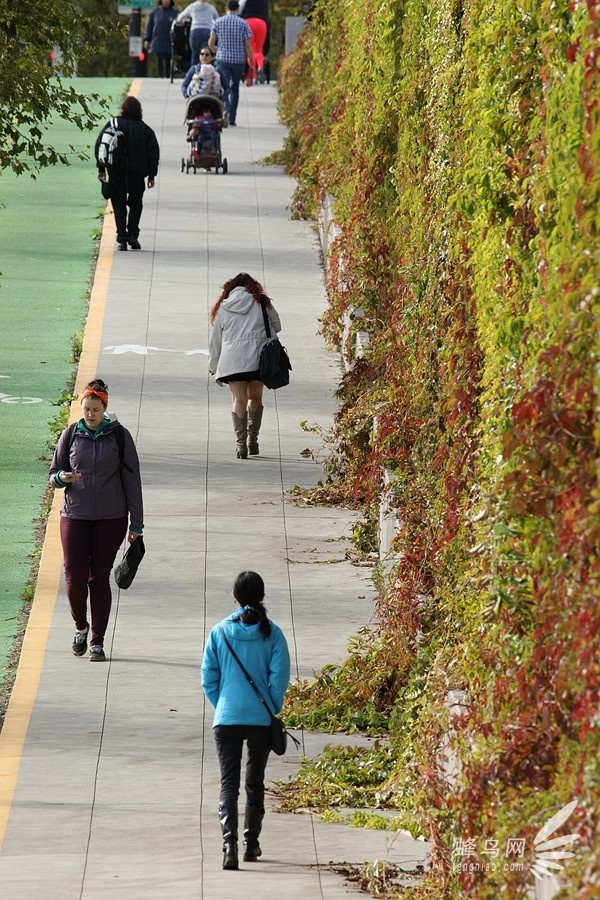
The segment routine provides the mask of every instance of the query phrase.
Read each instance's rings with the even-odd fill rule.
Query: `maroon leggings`
[[[89,590],[91,618],[91,630],[90,645],[103,645],[111,607],[112,597],[109,578],[115,558],[127,531],[127,517],[95,521],[71,519],[61,515],[60,524],[60,533],[63,550],[67,597],[76,629],[83,630],[87,627],[87,599]]]

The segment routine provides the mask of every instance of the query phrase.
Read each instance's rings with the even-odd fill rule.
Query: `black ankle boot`
[[[262,855],[262,851],[258,842],[254,846],[250,846],[247,842],[244,842],[244,849],[243,860],[246,862],[256,862],[261,855]]]
[[[225,870],[238,870],[239,866],[238,861],[238,851],[237,842],[229,841],[224,844],[223,850],[224,852],[222,868]]]

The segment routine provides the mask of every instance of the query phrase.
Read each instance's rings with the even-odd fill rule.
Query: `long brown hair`
[[[239,273],[239,274],[225,282],[220,296],[210,311],[210,323],[213,324],[216,315],[224,299],[226,299],[234,288],[239,287],[243,287],[248,293],[252,295],[256,303],[263,301],[266,307],[270,308],[272,304],[270,299],[264,292],[262,285],[247,273]]]

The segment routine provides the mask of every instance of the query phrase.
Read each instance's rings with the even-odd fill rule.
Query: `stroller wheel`
[[[181,172],[183,173],[185,169],[185,160],[183,157],[181,160]]]
[[[227,173],[228,169],[227,159],[225,158],[224,158],[221,165],[222,173],[225,174]]]

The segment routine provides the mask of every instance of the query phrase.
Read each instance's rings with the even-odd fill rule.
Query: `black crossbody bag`
[[[231,645],[226,635],[223,627],[221,627],[222,636],[225,643],[257,695],[269,713],[270,717],[270,742],[271,748],[275,754],[282,755],[286,752],[288,736],[295,744],[297,750],[301,743],[286,729],[284,724],[280,718],[275,715],[266,701],[252,678]]]
[[[277,338],[272,337],[265,304],[261,301],[261,306],[267,341],[262,348],[259,359],[259,365],[260,381],[268,388],[274,390],[289,384],[290,377],[289,373],[292,368],[286,349]]]

